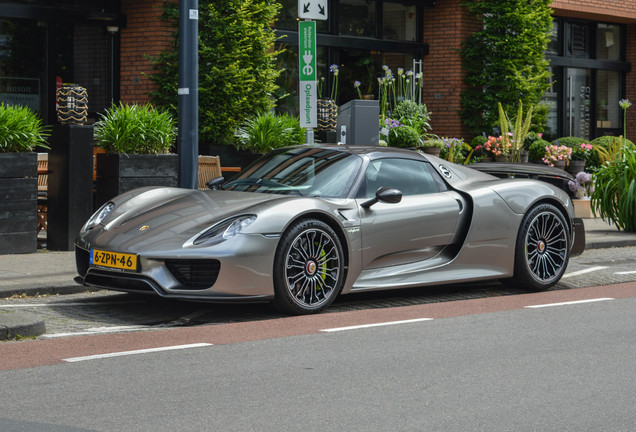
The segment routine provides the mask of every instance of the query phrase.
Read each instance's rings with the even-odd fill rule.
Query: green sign
[[[317,108],[316,85],[316,25],[315,21],[299,21],[299,80],[300,114],[301,126],[305,128],[315,128],[317,124],[316,106]]]

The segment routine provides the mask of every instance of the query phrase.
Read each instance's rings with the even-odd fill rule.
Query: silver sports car
[[[211,181],[207,191],[162,187],[145,187],[119,195],[100,208],[82,228],[76,243],[77,280],[84,285],[136,293],[148,293],[171,298],[216,301],[271,301],[284,312],[296,314],[317,313],[330,305],[338,294],[496,279],[530,290],[545,290],[560,280],[572,253],[581,252],[582,237],[575,234],[572,203],[566,191],[540,180],[499,178],[416,151],[391,148],[324,145],[305,145],[274,151],[260,158],[229,183],[219,179]]]

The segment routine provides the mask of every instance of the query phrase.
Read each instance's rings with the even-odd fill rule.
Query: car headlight
[[[93,214],[82,228],[81,230],[81,234],[85,234],[99,224],[108,216],[115,206],[115,204],[111,202],[107,202],[101,207]]]
[[[213,245],[229,239],[239,234],[248,226],[256,220],[256,215],[246,215],[228,219],[218,224],[217,224],[200,234],[193,242],[194,245],[199,245],[203,244],[208,245]]]

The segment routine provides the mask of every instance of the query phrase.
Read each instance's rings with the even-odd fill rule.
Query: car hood
[[[282,195],[224,191],[204,191],[174,188],[142,188],[119,196],[111,201],[116,205],[112,211],[99,227],[94,228],[86,235],[93,247],[103,245],[122,251],[140,249],[147,250],[166,250],[181,246],[184,242],[218,222],[230,217],[246,214],[258,214],[273,203],[296,198]]]

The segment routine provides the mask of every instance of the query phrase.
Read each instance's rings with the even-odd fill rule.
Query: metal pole
[[[180,0],[179,13],[179,43],[178,98],[178,157],[179,161],[178,182],[179,187],[194,189],[198,188],[198,41],[198,0]]]

